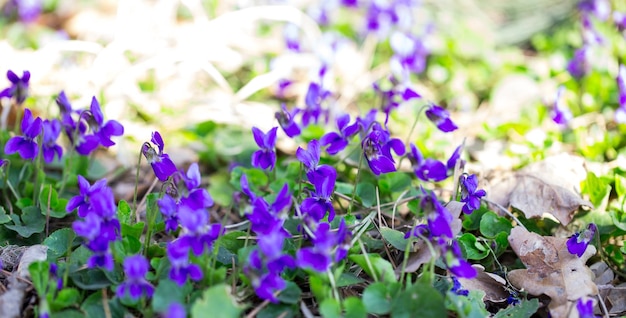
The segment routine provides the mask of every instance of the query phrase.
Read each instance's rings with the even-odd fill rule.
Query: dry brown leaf
[[[609,314],[614,315],[626,313],[626,283],[623,283],[617,286],[613,286],[612,282],[614,281],[615,275],[613,271],[606,263],[601,261],[589,266],[595,276],[594,282],[597,284],[600,290],[600,295],[606,304]]]
[[[487,196],[489,200],[505,207],[511,206],[523,212],[526,218],[542,217],[545,212],[551,214],[565,226],[571,221],[574,212],[582,206],[593,208],[593,204],[579,196],[579,183],[587,177],[583,165],[585,161],[581,158],[565,154],[561,154],[530,165],[516,172],[509,172],[492,177],[487,188]]]
[[[567,317],[571,313],[577,313],[574,308],[576,301],[582,297],[598,295],[598,289],[593,280],[593,273],[584,263],[597,252],[591,244],[580,258],[568,252],[566,244],[567,239],[548,236],[543,236],[529,232],[524,227],[516,227],[511,230],[509,238],[510,245],[527,269],[520,269],[509,272],[508,278],[512,285],[518,288],[523,289],[529,293],[537,296],[544,294],[552,298],[549,307],[551,316],[556,318]]]
[[[609,310],[609,314],[613,315],[616,314],[624,314],[626,311],[626,283],[623,283],[615,287],[610,288],[606,299],[607,306]]]
[[[501,302],[505,301],[509,295],[505,287],[506,281],[499,276],[491,273],[484,272],[484,267],[474,263],[473,267],[477,270],[478,274],[474,279],[467,279],[460,277],[458,278],[464,289],[471,290],[480,290],[486,292],[483,300],[493,302]]]

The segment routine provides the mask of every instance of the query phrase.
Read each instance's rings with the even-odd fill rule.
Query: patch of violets
[[[113,258],[110,246],[113,242],[121,239],[121,232],[120,223],[116,216],[117,208],[112,189],[106,185],[106,179],[101,179],[92,186],[81,175],[79,178],[80,194],[72,198],[68,203],[67,207],[68,213],[78,209],[78,214],[82,218],[74,222],[72,226],[77,235],[84,239],[84,244],[93,254],[87,261],[88,267],[93,268],[99,267],[110,271],[113,270],[114,264]]]
[[[486,191],[482,189],[478,189],[478,180],[477,175],[473,174],[468,176],[463,174],[460,178],[461,196],[461,200],[464,204],[462,210],[464,214],[470,214],[479,208],[481,204],[481,198],[486,196]]]
[[[24,111],[21,124],[21,128],[23,135],[11,137],[5,145],[4,152],[7,154],[19,153],[22,159],[27,160],[32,160],[36,158],[39,153],[39,145],[37,139],[42,132],[43,126],[41,118],[34,118],[30,109],[26,108]]]
[[[443,162],[430,158],[424,158],[418,147],[411,143],[410,148],[411,152],[407,155],[410,161],[415,175],[421,180],[428,182],[439,182],[444,180],[453,175],[458,161],[461,160],[460,165],[462,167],[464,161],[460,159],[461,151],[462,150],[461,146],[457,147],[445,164]]]

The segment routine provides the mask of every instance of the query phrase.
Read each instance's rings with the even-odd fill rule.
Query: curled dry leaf
[[[607,264],[601,261],[589,266],[595,276],[594,282],[597,284],[600,290],[600,295],[606,304],[609,314],[614,315],[623,315],[626,311],[626,282],[616,286],[612,284],[615,278],[615,274]]]
[[[543,236],[529,232],[524,227],[516,227],[511,230],[509,241],[512,248],[526,267],[526,269],[511,270],[508,275],[509,282],[517,288],[522,289],[533,295],[545,294],[551,298],[549,308],[551,316],[556,318],[566,317],[575,310],[576,301],[582,297],[590,297],[598,294],[598,289],[593,280],[593,273],[584,263],[597,252],[591,244],[580,258],[568,252],[566,245],[567,239],[548,236]]]
[[[474,263],[473,267],[477,270],[478,274],[474,279],[467,279],[460,277],[458,278],[464,289],[471,290],[480,290],[486,292],[483,300],[493,302],[501,302],[505,301],[509,295],[505,287],[507,282],[501,277],[495,274],[484,272],[484,267]]]
[[[26,278],[30,277],[29,266],[33,263],[39,261],[45,261],[47,258],[47,253],[48,247],[44,245],[36,244],[38,245],[33,245],[26,249],[22,255],[19,264],[17,268],[17,273],[20,278]]]
[[[592,203],[581,198],[579,194],[579,183],[586,178],[586,172],[584,168],[584,159],[566,154],[562,154],[547,158],[542,161],[531,164],[517,172],[491,173],[489,183],[486,187],[488,200],[506,207],[511,206],[523,212],[526,218],[542,217],[545,212],[551,214],[565,226],[571,221],[574,212],[583,206],[593,208]]]

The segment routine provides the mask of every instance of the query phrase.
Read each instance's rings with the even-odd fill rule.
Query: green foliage
[[[194,318],[212,317],[221,318],[232,318],[239,317],[244,308],[236,302],[236,299],[230,294],[228,285],[216,285],[205,290],[202,294],[202,298],[198,299],[193,305],[191,309],[191,316]]]

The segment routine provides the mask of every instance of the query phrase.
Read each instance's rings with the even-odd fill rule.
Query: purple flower
[[[104,117],[97,99],[93,96],[90,108],[92,117],[91,115],[90,127],[95,134],[98,138],[101,145],[105,147],[109,147],[115,145],[115,144],[111,139],[112,136],[120,136],[124,134],[124,129],[122,125],[118,122],[114,120],[104,121]]]
[[[275,113],[275,118],[278,120],[279,124],[288,137],[292,138],[299,135],[300,135],[301,131],[299,126],[295,121],[295,117],[299,110],[300,109],[296,108],[290,112],[286,108],[285,104],[281,104],[281,111]]]
[[[42,130],[42,120],[38,117],[34,119],[30,110],[27,107],[24,111],[23,118],[21,124],[21,129],[24,136],[15,136],[9,139],[5,146],[4,150],[6,154],[11,154],[18,152],[23,160],[31,160],[37,157],[39,150],[36,139]]]
[[[80,194],[70,199],[66,207],[67,212],[70,213],[76,209],[78,209],[78,216],[85,217],[89,213],[91,208],[90,197],[95,193],[99,191],[106,186],[107,182],[106,179],[102,179],[93,184],[93,187],[83,176],[79,175],[77,177]]]
[[[328,221],[332,221],[335,215],[335,211],[331,201],[334,190],[337,175],[335,169],[325,170],[325,174],[318,175],[312,182],[314,186],[315,190],[310,197],[303,200],[300,206],[300,210],[317,223],[328,213]]]
[[[43,0],[9,0],[6,4],[4,8],[4,14],[7,16],[17,16],[21,22],[28,23],[35,21],[41,13],[43,5]]]
[[[60,134],[61,130],[61,124],[59,120],[55,119],[51,120],[43,120],[43,129],[42,148],[44,160],[47,164],[54,160],[55,154],[60,161],[63,151],[60,145],[57,144],[57,140]]]
[[[616,122],[621,123],[621,124],[626,123],[626,66],[620,64],[618,75],[616,81],[618,86],[619,94],[619,108],[616,110],[615,117]]]
[[[583,0],[579,2],[578,7],[583,13],[592,14],[596,16],[599,20],[604,21],[608,19],[610,15],[611,10],[611,6],[609,0]]]
[[[160,316],[163,318],[186,318],[187,314],[184,306],[176,302],[172,302],[168,307],[167,311]]]
[[[349,138],[356,134],[358,132],[359,128],[358,122],[353,123],[352,125],[348,125],[350,121],[350,117],[347,113],[336,118],[336,122],[339,132],[330,132],[321,137],[320,142],[321,146],[327,146],[326,151],[329,155],[334,155],[346,148],[349,143]]]
[[[16,75],[13,71],[9,70],[7,72],[7,77],[11,83],[11,86],[1,91],[0,92],[0,98],[4,97],[11,98],[15,98],[17,104],[22,104],[25,100],[28,95],[29,87],[30,71],[23,71],[23,74],[21,78]]]
[[[590,70],[591,66],[589,62],[589,50],[586,45],[576,50],[572,59],[568,62],[567,66],[567,70],[571,76],[578,80],[585,76]]]
[[[126,275],[126,281],[119,285],[116,292],[117,296],[122,298],[128,296],[133,300],[138,300],[143,295],[149,298],[154,294],[154,287],[144,278],[149,269],[149,265],[146,259],[142,255],[138,254],[139,255],[128,256],[124,261],[124,271]]]
[[[453,122],[450,118],[449,112],[443,108],[432,103],[429,108],[425,112],[428,119],[436,125],[438,129],[444,132],[450,132],[455,130],[458,128]]]
[[[158,153],[154,148],[147,143],[144,143],[142,147],[142,152],[147,161],[149,162],[152,167],[155,174],[160,181],[164,182],[173,174],[178,170],[175,165],[168,155],[163,152],[164,147],[164,143],[159,131],[152,132],[152,138],[151,140],[153,144],[157,145],[158,149]]]
[[[164,318],[186,318],[187,316],[186,311],[184,306],[176,302],[172,302],[168,307],[167,311],[161,316]]]
[[[626,14],[622,12],[613,11],[613,21],[620,32],[623,32],[625,29],[626,31]]]
[[[376,92],[382,96],[383,100],[383,112],[386,114],[385,125],[387,125],[388,121],[391,111],[399,107],[402,102],[405,102],[415,98],[420,98],[421,96],[416,92],[405,84],[401,84],[396,78],[392,76],[389,80],[392,86],[390,89],[386,90],[381,87],[381,84],[376,83],[373,85]]]
[[[121,238],[120,224],[116,217],[117,208],[112,190],[106,186],[106,180],[104,179],[90,187],[87,181],[79,178],[79,184],[82,194],[71,199],[67,208],[69,212],[78,207],[80,215],[82,209],[84,214],[84,220],[78,220],[73,223],[73,228],[77,235],[84,237],[86,241],[84,245],[94,253],[88,261],[88,267],[101,267],[109,270],[113,270],[113,259],[110,249],[110,243]]]
[[[580,318],[595,318],[594,311],[594,304],[593,299],[589,298],[590,299],[581,298],[577,300],[576,307]]]
[[[438,182],[444,180],[448,177],[447,168],[443,163],[437,160],[429,158],[425,160],[416,145],[410,144],[411,152],[409,155],[409,160],[411,161],[414,173],[420,179],[426,181]]]
[[[390,45],[394,53],[390,62],[393,70],[395,68],[396,73],[402,74],[402,79],[409,79],[410,73],[417,74],[422,73],[426,67],[426,60],[430,52],[424,44],[423,39],[418,38],[411,34],[399,32],[394,32],[390,38]]]
[[[462,175],[460,178],[461,192],[461,202],[464,202],[465,204],[461,210],[466,214],[470,214],[474,211],[480,207],[481,202],[481,198],[485,196],[486,194],[485,190],[481,189],[477,190],[478,184],[478,180],[476,175],[473,174],[469,176]]]
[[[252,166],[256,167],[256,168],[273,170],[276,163],[276,154],[274,149],[275,147],[277,126],[271,129],[265,134],[259,129],[253,126],[252,130],[254,139],[256,143],[261,149],[254,152],[251,159]]]
[[[301,111],[302,115],[301,120],[304,127],[308,126],[310,122],[317,123],[323,114],[327,120],[328,113],[322,109],[322,103],[331,96],[331,92],[322,87],[322,83],[323,77],[326,72],[326,66],[321,66],[319,73],[319,83],[313,82],[310,83],[305,97],[305,103],[306,107]]]
[[[468,296],[469,292],[468,290],[462,288],[462,286],[459,280],[454,276],[452,276],[451,279],[452,279],[453,285],[451,289],[451,292],[461,296]]]
[[[180,201],[178,202],[168,194],[165,194],[162,198],[158,200],[159,209],[164,218],[165,228],[166,232],[171,232],[176,230],[178,226],[178,219],[177,214],[178,208]]]
[[[312,239],[312,246],[303,248],[298,251],[296,256],[298,266],[304,268],[310,268],[318,272],[324,272],[329,269],[332,263],[341,261],[347,255],[347,251],[350,247],[351,234],[347,229],[343,218],[336,233],[331,231],[329,223],[323,223],[319,224]]]
[[[167,244],[167,255],[171,264],[171,268],[169,274],[169,278],[180,286],[184,285],[188,277],[194,281],[198,281],[202,279],[203,275],[201,268],[195,264],[189,262],[189,249],[185,243],[179,239]]]
[[[200,255],[204,252],[205,248],[211,249],[213,243],[222,233],[222,228],[220,224],[210,224],[209,221],[208,211],[204,209],[193,209],[185,205],[180,205],[178,213],[179,224],[186,230],[184,235],[178,238],[181,240],[181,244],[191,249],[196,256]]]
[[[397,155],[404,155],[405,149],[402,141],[396,138],[390,138],[389,132],[382,128],[379,123],[375,122],[374,123],[370,132],[361,143],[365,158],[370,168],[375,175],[396,171],[395,164],[391,152],[392,148]]]
[[[183,176],[185,186],[184,193],[181,199],[181,204],[185,205],[193,209],[199,209],[211,207],[214,202],[206,188],[201,188],[201,176],[198,164],[193,162],[188,169],[187,173]]]
[[[311,140],[308,145],[307,149],[305,150],[300,147],[296,150],[296,155],[299,161],[303,163],[306,168],[306,172],[308,180],[313,183],[315,182],[314,180],[318,178],[326,178],[324,177],[333,172],[329,171],[335,169],[327,165],[320,165],[319,163],[321,154],[320,143],[316,140]]]
[[[568,250],[571,254],[577,255],[578,257],[582,257],[592,239],[597,231],[597,227],[594,223],[590,223],[587,227],[580,232],[575,233],[572,237],[570,237],[566,243]]]
[[[557,91],[557,95],[552,109],[552,118],[554,122],[560,125],[567,125],[573,116],[571,112],[567,106],[563,104],[562,95],[565,88],[564,86],[560,86]]]
[[[285,39],[286,46],[288,50],[296,53],[300,52],[301,47],[299,40],[299,27],[292,23],[286,23],[283,30],[283,35]]]
[[[469,279],[476,277],[478,273],[474,267],[472,267],[470,263],[463,258],[460,248],[458,244],[455,240],[452,240],[450,246],[444,247],[444,261],[448,268],[448,270],[458,277]]]

